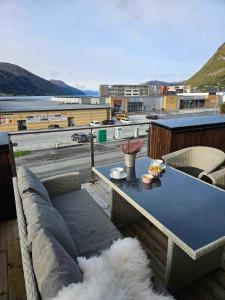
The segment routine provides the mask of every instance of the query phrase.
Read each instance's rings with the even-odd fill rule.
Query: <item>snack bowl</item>
[[[158,177],[160,174],[162,170],[160,166],[156,165],[150,165],[148,169],[148,173],[153,176],[156,177]]]
[[[143,173],[142,178],[143,183],[148,184],[150,184],[153,178],[153,175],[149,174],[144,174]]]

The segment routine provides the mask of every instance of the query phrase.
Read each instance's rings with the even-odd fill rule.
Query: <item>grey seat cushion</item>
[[[32,192],[36,193],[41,196],[41,197],[47,201],[51,202],[49,195],[45,187],[39,179],[34,175],[32,171],[25,166],[20,166],[17,171],[18,185],[19,191],[22,198],[26,192]]]
[[[41,229],[38,233],[33,241],[32,246],[32,258],[34,271],[39,291],[43,300],[52,298],[56,296],[63,286],[67,286],[72,283],[81,282],[83,277],[81,271],[79,267],[75,261],[67,252],[59,242],[46,230]]]
[[[30,247],[32,243],[39,231],[43,228],[48,230],[61,244],[72,257],[75,258],[77,257],[77,253],[75,245],[69,230],[63,218],[53,206],[46,201],[42,199],[42,197],[34,193],[29,193],[27,197],[22,200],[24,213],[25,215],[27,226],[27,245]]]
[[[88,257],[98,254],[102,250],[110,246],[113,241],[123,236],[120,233],[103,211],[101,210],[91,197],[85,189],[78,191],[56,196],[51,198],[53,206],[56,208],[63,217],[68,226],[76,246],[79,256],[83,256]]]
[[[183,166],[185,167],[177,167],[177,169],[192,176],[197,178],[199,175],[199,174],[203,172],[203,170],[195,167]]]

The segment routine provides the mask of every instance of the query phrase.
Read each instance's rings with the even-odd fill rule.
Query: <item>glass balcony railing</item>
[[[40,178],[56,175],[68,172],[79,171],[82,183],[90,182],[92,178],[92,174],[91,169],[93,166],[122,161],[123,159],[123,153],[120,148],[123,141],[129,138],[136,138],[141,137],[144,141],[144,146],[138,155],[140,157],[147,155],[148,133],[150,126],[150,122],[145,122],[141,123],[137,123],[121,125],[116,125],[93,127],[87,127],[45,130],[31,131],[11,133],[10,138],[12,142],[16,166],[23,165],[27,166]]]

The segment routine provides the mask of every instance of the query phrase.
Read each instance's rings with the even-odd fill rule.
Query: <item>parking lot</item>
[[[37,133],[26,135],[27,134],[21,135],[12,136],[13,143],[15,143],[14,150],[29,150],[33,151],[38,150],[42,150],[51,148],[71,146],[72,145],[76,145],[76,142],[72,141],[71,137],[75,132],[89,134],[90,130],[85,130],[80,127],[79,126],[79,130],[74,130],[67,131],[47,133],[43,133],[39,134]],[[121,138],[125,138],[134,136],[136,128],[139,128],[139,135],[147,135],[146,130],[148,129],[148,125],[138,125],[136,126],[126,126],[121,128]],[[107,142],[115,141],[115,128],[107,128]],[[136,123],[149,121],[143,115],[137,116],[135,115],[130,117],[131,121]],[[93,133],[97,136],[98,132],[98,129],[93,129]],[[121,124],[117,119],[115,124]]]
[[[39,133],[19,135],[12,136],[13,143],[15,143],[14,150],[32,150],[30,151],[49,149],[60,147],[65,147],[69,146],[76,145],[76,142],[72,141],[71,137],[73,133],[77,132],[82,133],[89,134],[90,130],[83,130],[82,127],[74,128],[80,130],[65,131],[59,132],[45,133],[37,134]],[[146,118],[147,113],[142,113],[138,114],[129,115],[129,119],[134,123],[138,124],[134,126],[128,126],[122,127],[121,132],[121,138],[133,137],[137,134],[136,128],[139,128],[139,135],[143,136],[147,134],[146,131],[148,129],[148,125],[140,125],[137,123],[149,121]],[[199,115],[212,114],[213,112],[212,110],[202,111],[187,111],[180,113],[173,113],[158,113],[159,118],[170,118],[185,117],[193,115]],[[115,141],[115,128],[110,128],[110,126],[107,130],[107,142]],[[99,129],[94,129],[93,132],[96,136]],[[120,124],[121,126],[121,122],[115,120],[115,125]]]

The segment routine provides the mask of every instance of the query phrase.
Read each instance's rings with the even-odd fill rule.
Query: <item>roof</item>
[[[173,130],[178,130],[183,128],[204,127],[206,126],[211,127],[215,127],[219,126],[223,124],[225,125],[225,115],[210,115],[206,116],[190,117],[171,119],[163,120],[152,121],[152,125],[153,124],[160,127],[167,128]]]
[[[27,112],[48,111],[55,111],[76,110],[97,109],[106,109],[111,107],[108,105],[100,105],[96,104],[92,105],[86,104],[61,104],[63,103],[57,101],[41,100],[40,99],[36,100],[22,100],[16,99],[18,100],[1,100],[0,103],[0,113],[6,113],[23,112]]]

